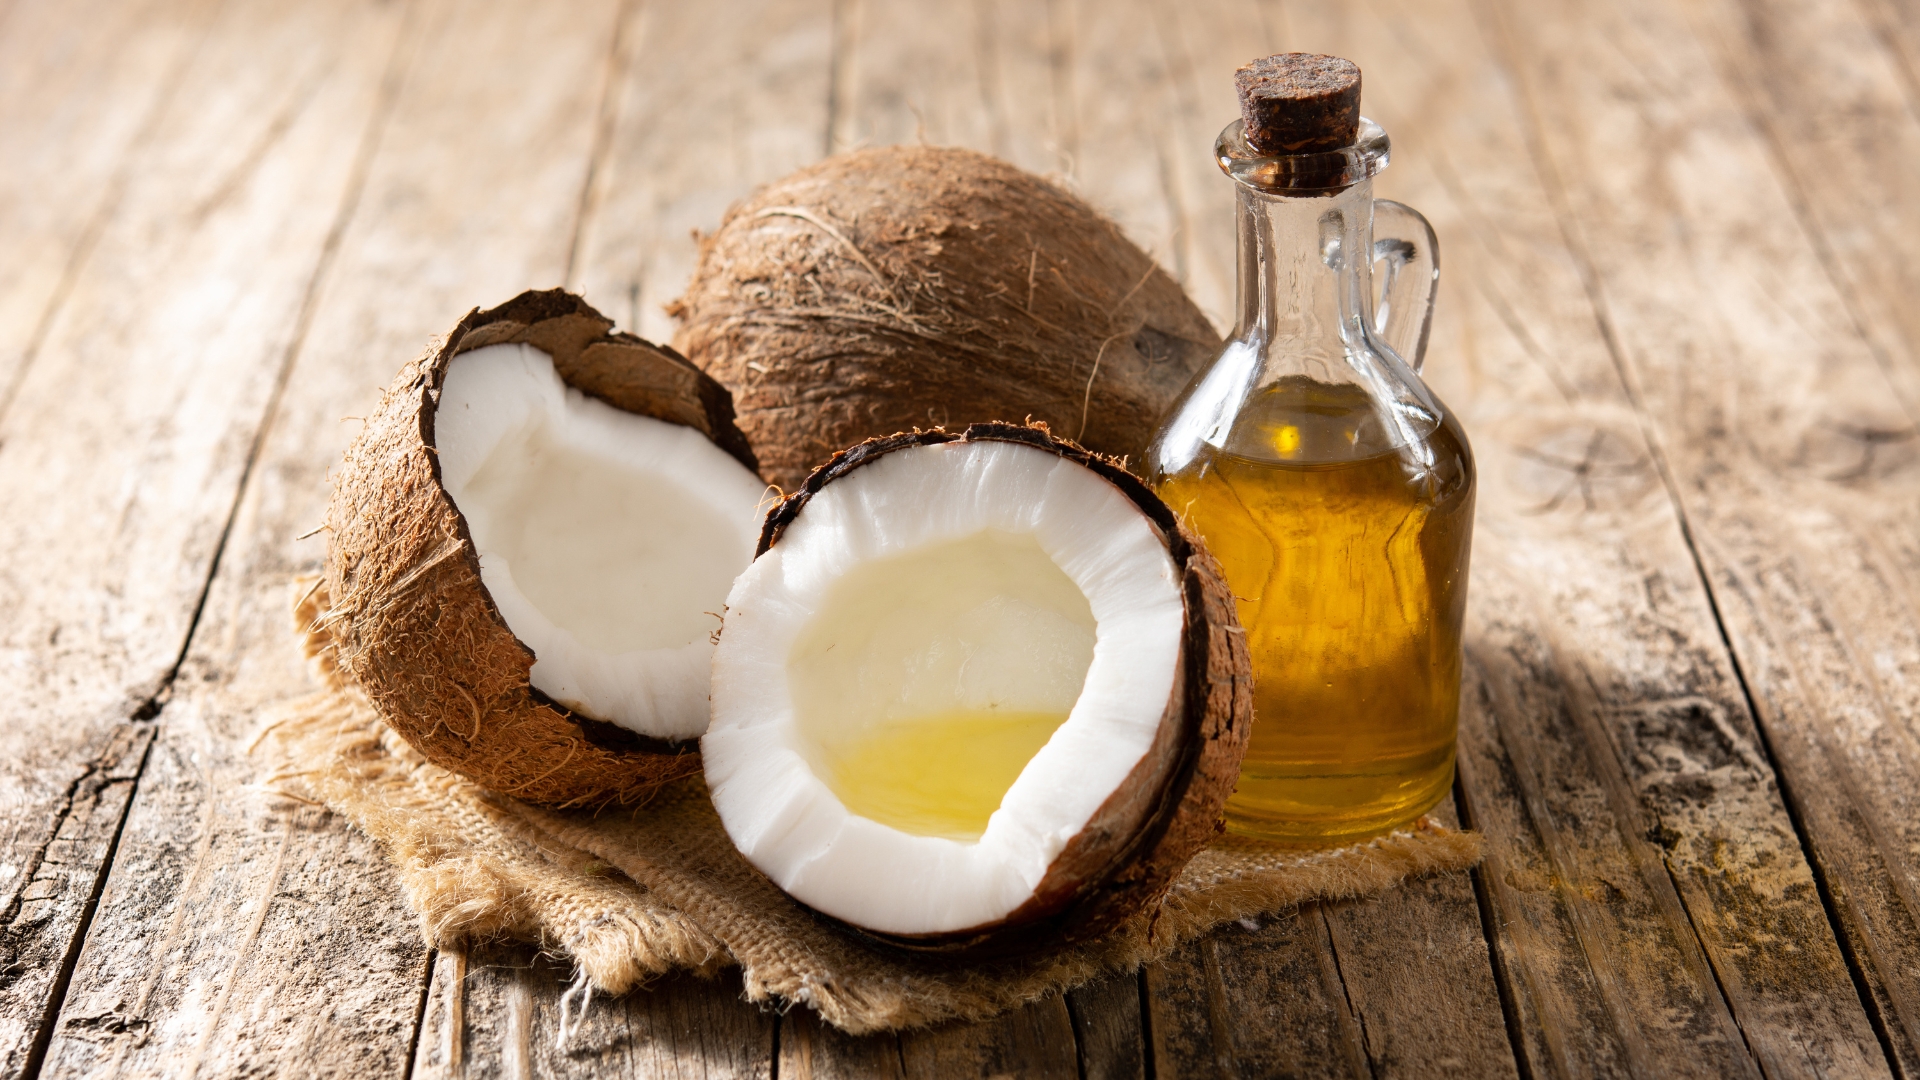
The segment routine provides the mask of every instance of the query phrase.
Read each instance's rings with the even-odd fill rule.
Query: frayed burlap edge
[[[271,766],[266,785],[287,796],[328,806],[376,840],[387,851],[428,944],[438,947],[491,936],[524,939],[571,958],[594,989],[616,994],[675,968],[707,973],[738,964],[750,1002],[805,1003],[836,1027],[853,1034],[986,1017],[1165,955],[1221,924],[1318,900],[1378,894],[1411,877],[1467,869],[1480,858],[1479,837],[1430,823],[1358,845],[1322,852],[1292,852],[1225,837],[1188,864],[1158,906],[1097,941],[989,962],[966,963],[909,954],[862,937],[794,902],[739,857],[728,841],[698,776],[670,785],[644,807],[592,813],[547,810],[500,796],[426,762],[387,727],[336,670],[325,632],[308,633],[325,604],[317,589],[307,582],[295,615],[324,690],[276,709],[256,744]]]

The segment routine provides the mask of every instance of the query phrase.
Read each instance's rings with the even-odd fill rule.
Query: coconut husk
[[[302,585],[296,621],[324,688],[272,715],[259,745],[269,764],[268,787],[330,807],[383,845],[429,945],[448,949],[499,936],[529,941],[570,958],[594,989],[616,995],[675,968],[707,973],[738,965],[749,1002],[807,1005],[833,1026],[854,1035],[988,1017],[1112,973],[1157,960],[1224,923],[1285,911],[1309,901],[1371,896],[1412,877],[1464,870],[1480,859],[1480,837],[1428,822],[1357,846],[1302,852],[1221,836],[1184,866],[1152,906],[1094,940],[977,961],[907,951],[853,933],[789,898],[736,854],[697,775],[663,786],[646,808],[554,811],[501,795],[430,763],[382,722],[363,696],[339,675],[334,642],[316,617],[327,608],[324,592]]]
[[[728,212],[718,230],[703,239],[693,279],[669,311],[683,322],[674,343],[729,390],[768,481],[790,491],[833,452],[871,437],[914,428],[1035,420],[1100,453],[1139,458],[1160,418],[1196,372],[1217,354],[1221,340],[1176,282],[1095,209],[1063,188],[994,158],[958,148],[893,145],[834,156],[765,187]]]
[[[1155,902],[1187,863],[1223,830],[1222,809],[1235,787],[1253,719],[1252,674],[1244,636],[1224,573],[1204,545],[1145,483],[1113,460],[1053,436],[1045,426],[984,423],[954,433],[939,429],[898,433],[866,441],[835,455],[767,514],[755,558],[772,549],[813,498],[842,477],[902,450],[956,442],[1012,442],[1056,455],[1095,473],[1119,490],[1153,524],[1179,577],[1186,616],[1176,681],[1150,750],[1057,856],[1027,902],[993,925],[929,936],[876,935],[905,948],[980,956],[1025,949],[1034,941],[1075,942],[1106,934]]]
[[[338,468],[328,512],[329,556],[325,582],[332,603],[320,616],[337,642],[339,668],[395,731],[431,762],[530,801],[566,805],[640,802],[658,785],[700,770],[696,743],[669,744],[569,710],[537,691],[529,680],[535,654],[512,633],[481,581],[478,553],[464,520],[441,485],[434,439],[434,410],[449,362],[460,353],[493,344],[525,342],[551,355],[563,382],[618,408],[695,428],[752,470],[756,461],[732,418],[727,392],[676,352],[612,330],[613,323],[572,293],[530,291],[495,309],[470,311],[440,346],[404,366]]]

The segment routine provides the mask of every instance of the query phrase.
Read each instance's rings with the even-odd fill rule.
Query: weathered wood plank
[[[49,833],[19,870],[19,886],[0,915],[5,932],[0,951],[6,1045],[5,1076],[23,1075],[38,1065],[51,1036],[53,1011],[64,994],[83,932],[94,912],[107,864],[111,861],[127,805],[154,734],[151,724],[127,721],[107,728],[90,759],[49,762],[74,774],[63,796],[50,809],[50,823],[36,822]],[[75,759],[85,747],[62,747]]]
[[[1463,873],[1409,883],[1377,899],[1326,905],[1322,912],[1342,988],[1360,1027],[1362,1045],[1373,1077],[1518,1077],[1518,1068],[1504,1018],[1472,881]],[[1443,804],[1441,817],[1453,822],[1452,806]]]
[[[272,190],[325,207],[323,214],[232,238],[233,259],[257,265],[298,226],[332,238],[309,245],[304,278],[271,333],[249,343],[289,372],[157,744],[47,1063],[52,1073],[160,1071],[182,1061],[309,1075],[404,1075],[425,990],[427,958],[383,861],[370,843],[313,810],[289,811],[245,790],[257,769],[244,752],[265,706],[309,690],[286,617],[290,578],[318,567],[326,540],[309,534],[326,505],[326,471],[354,430],[340,418],[364,413],[401,363],[473,304],[499,302],[525,287],[557,283],[564,268],[593,140],[597,68],[612,32],[617,6],[425,3],[233,6],[234,18],[253,21],[240,41],[274,77],[249,88],[238,57],[211,59],[227,89],[209,113],[301,90],[310,102],[279,138],[290,160],[264,155]],[[281,170],[331,182],[331,193],[290,186]],[[241,185],[230,198],[242,206],[259,197]]]
[[[791,1080],[904,1080],[907,1074],[898,1036],[851,1037],[833,1029],[804,1007],[795,1007],[781,1018],[779,1034],[778,1076]]]
[[[0,428],[0,490],[11,506],[35,509],[0,517],[0,609],[7,639],[6,692],[0,709],[10,800],[8,862],[38,875],[6,934],[23,968],[8,990],[0,1052],[10,1073],[34,1064],[28,1044],[74,959],[66,944],[88,915],[101,864],[80,861],[106,855],[131,783],[94,792],[120,801],[112,805],[69,802],[98,776],[124,776],[140,759],[114,764],[125,721],[150,719],[174,675],[278,369],[259,355],[273,354],[297,308],[328,223],[307,213],[306,199],[325,201],[346,170],[327,161],[327,145],[308,142],[305,158],[275,151],[284,136],[297,137],[301,115],[339,106],[316,80],[325,67],[252,53],[247,13],[230,11],[202,34],[200,8],[152,12],[135,32],[191,39],[174,52],[191,60],[146,108],[134,152],[102,192],[84,173],[76,177],[78,193],[99,203],[69,273],[46,299],[51,307]],[[59,837],[77,828],[98,841],[23,852],[12,846],[50,830]],[[256,250],[235,250],[249,238],[267,241]],[[290,73],[306,76],[305,84],[276,81]]]
[[[829,0],[732,0],[713,4],[634,4],[623,21],[614,82],[605,105],[607,136],[583,206],[580,238],[569,284],[625,328],[662,343],[672,337],[673,325],[661,307],[681,294],[697,256],[693,231],[715,229],[728,206],[761,184],[784,175],[819,156],[828,90],[831,7]]]
[[[0,682],[12,704],[0,726],[0,975],[0,1074],[16,1075],[45,1044],[49,1012],[70,964],[151,732],[130,718],[164,677],[178,650],[177,640],[121,669],[81,632],[59,656],[61,599],[47,595],[45,578],[89,578],[97,585],[116,576],[109,564],[60,550],[59,529],[29,522],[9,537],[47,552],[10,554],[0,568]],[[204,12],[180,3],[44,3],[23,1],[0,12],[0,178],[0,376],[0,470],[11,468],[5,447],[40,435],[38,424],[5,422],[32,360],[118,202],[139,149],[205,27]],[[68,691],[43,711],[27,704],[55,687]]]
[[[1312,905],[1295,912],[1244,921],[1147,969],[1155,1075],[1246,1075],[1354,1077],[1517,1077],[1471,883],[1463,874],[1409,884],[1371,901]]]
[[[1281,50],[1270,7],[1224,0],[1182,6],[1133,0],[1118,19],[1101,4],[1085,4],[1078,22],[1085,57],[1077,67],[1077,89],[1083,115],[1083,183],[1098,204],[1115,209],[1122,224],[1157,256],[1222,333],[1230,333],[1238,312],[1234,309],[1236,231],[1232,185],[1216,167],[1211,151],[1219,131],[1239,113],[1232,89],[1232,71],[1253,58]],[[1138,34],[1132,27],[1150,27],[1152,34]]]
[[[1683,6],[1707,53],[1776,164],[1785,202],[1812,236],[1811,251],[1824,265],[1842,305],[1912,412],[1920,405],[1920,313],[1909,300],[1920,288],[1920,261],[1911,257],[1900,238],[1920,235],[1920,87],[1910,81],[1893,4],[1878,10],[1872,0],[1851,4],[1794,4],[1768,0],[1700,0]]]
[[[849,61],[843,68],[844,118],[839,138],[844,147],[916,143],[964,146],[990,153],[1042,174],[1064,172],[1071,163],[1062,135],[1071,121],[1072,101],[1055,96],[1054,65],[1069,46],[1056,38],[1063,30],[1046,5],[993,4],[937,5],[872,2],[859,5]]]
[[[899,1051],[905,1075],[912,1078],[990,1078],[1015,1075],[1043,1080],[1071,1080],[1080,1076],[1073,1025],[1064,999],[1057,994],[981,1023],[947,1025],[933,1029],[903,1032],[899,1037]]]
[[[436,959],[413,1075],[423,1080],[554,1077],[700,1078],[704,1080],[763,1080],[772,1076],[776,1015],[744,1005],[737,971],[709,980],[678,974],[614,1000],[592,998],[582,1016],[579,995],[567,1002],[569,1029],[564,1046],[560,1041],[561,1000],[570,985],[571,971],[524,945],[477,946],[471,953],[443,952]]]
[[[0,414],[4,414],[31,357],[42,347],[49,321],[91,253],[132,174],[134,154],[149,137],[205,27],[211,5],[171,0],[120,3],[109,0],[19,0],[0,11],[0,161],[0,249],[8,254],[0,263]]]
[[[1051,145],[1059,148],[1069,186],[1116,221],[1133,241],[1149,253],[1186,288],[1216,328],[1231,324],[1230,279],[1217,289],[1207,277],[1214,265],[1195,263],[1192,210],[1182,157],[1186,147],[1168,110],[1183,89],[1173,84],[1160,33],[1169,14],[1147,0],[1129,0],[1111,5],[1083,2],[1053,4],[1046,59],[1053,67],[1053,110],[1062,116],[1050,122]]]
[[[1899,239],[1920,232],[1920,125],[1913,110],[1920,97],[1915,48],[1920,42],[1920,14],[1889,3],[1793,5],[1754,0],[1736,6],[1718,2],[1691,5],[1690,14],[1752,126],[1764,135],[1789,203],[1811,239],[1839,299],[1910,418],[1920,417],[1920,316],[1910,299],[1920,284],[1920,266]],[[1840,853],[1818,852],[1856,952],[1879,1014],[1880,1027],[1908,1074],[1920,1073],[1920,1005],[1912,979],[1888,974],[1913,969],[1916,892],[1911,888],[1884,893],[1874,878],[1910,879],[1911,863],[1876,866],[1872,850],[1901,842],[1881,831],[1871,815],[1834,805],[1813,787],[1804,812],[1823,836],[1839,838]],[[1854,429],[1858,464],[1841,472],[1874,473],[1881,447],[1902,453],[1920,431]],[[1818,755],[1800,754],[1816,784],[1839,783],[1856,800],[1848,766],[1832,761],[1840,747],[1829,741]],[[1816,595],[1808,608],[1836,599],[1856,611],[1871,611],[1883,602],[1878,590],[1824,596],[1828,582],[1792,582]],[[1848,572],[1879,582],[1888,571],[1885,558],[1845,561]],[[1781,593],[1749,581],[1735,584],[1748,618],[1756,618],[1754,594]],[[1791,617],[1757,615],[1763,634],[1793,634]],[[1896,690],[1887,707],[1910,715],[1911,690]],[[1797,666],[1769,642],[1754,655]],[[1840,657],[1825,651],[1842,665],[1870,663],[1863,657]],[[1857,689],[1878,696],[1880,688],[1856,683]],[[1913,593],[1893,594],[1911,609]],[[1868,624],[1868,637],[1886,628]]]
[[[1584,264],[1622,369],[1658,442],[1773,754],[1900,1062],[1915,1061],[1920,933],[1910,854],[1920,839],[1913,804],[1920,778],[1912,718],[1920,707],[1920,637],[1911,581],[1920,459],[1914,452],[1915,415],[1859,333],[1794,208],[1764,139],[1749,124],[1738,93],[1719,79],[1675,76],[1715,70],[1713,55],[1680,9],[1628,3],[1591,20],[1582,35],[1567,33],[1556,8],[1503,13],[1508,56],[1535,111],[1538,154],[1557,179],[1563,227]],[[1742,942],[1753,937],[1744,920],[1729,919],[1702,932]],[[1779,973],[1742,968],[1727,982],[1770,982]],[[1755,1050],[1787,1058],[1805,1050],[1798,1042]]]
[[[1877,1073],[1885,1068],[1837,952],[1740,683],[1702,628],[1690,551],[1644,541],[1652,517],[1617,519],[1630,560],[1650,572],[1632,599],[1660,623],[1642,623],[1635,634],[1643,642],[1605,666],[1564,617],[1533,647],[1502,627],[1491,627],[1487,664],[1522,668],[1550,665],[1564,674],[1561,701],[1499,700],[1497,693],[1486,705],[1499,720],[1511,757],[1486,757],[1485,779],[1514,787],[1539,831],[1544,861],[1504,868],[1518,875],[1504,891],[1502,867],[1488,866],[1494,897],[1512,912],[1535,902],[1523,888],[1553,879],[1593,828],[1569,815],[1566,824],[1551,821],[1562,766],[1507,733],[1563,708],[1601,782],[1607,814],[1617,817],[1626,855],[1660,898],[1663,874],[1686,911],[1684,927],[1662,899],[1662,918],[1676,940],[1699,939],[1716,989],[1709,989],[1702,972],[1701,995],[1723,998],[1744,1047],[1726,1038],[1736,1058],[1750,1055],[1769,1074]],[[1593,485],[1607,471],[1656,475],[1662,462],[1662,439],[1638,440],[1624,455],[1600,443],[1605,427],[1595,426],[1590,450],[1560,449],[1581,489],[1568,494],[1604,501]],[[1617,1022],[1623,1063],[1641,1072],[1674,1068],[1645,1033],[1659,1029]],[[1515,157],[1537,152],[1542,130],[1566,123],[1561,107],[1530,96],[1520,79],[1518,101],[1532,146],[1512,148]],[[1576,236],[1563,220],[1539,225],[1536,235],[1575,238],[1575,272],[1594,299],[1589,321],[1614,345],[1610,301],[1592,292]],[[1633,955],[1589,969],[1603,997],[1631,992]],[[1582,940],[1594,938],[1607,892],[1568,906]],[[1671,266],[1664,280],[1643,265],[1633,272],[1676,297],[1684,295],[1694,276]],[[1561,611],[1606,600],[1593,588],[1549,589],[1550,603]],[[1569,176],[1551,163],[1535,158],[1546,201],[1559,211],[1560,186]],[[1496,17],[1485,22],[1508,63],[1521,63]],[[1654,624],[1688,627],[1687,638],[1662,642],[1646,633]],[[1657,202],[1659,186],[1617,194],[1624,202]],[[1661,99],[1671,88],[1640,95],[1639,109],[1672,107]],[[1620,237],[1647,243],[1642,228],[1616,226]],[[1555,574],[1551,563],[1529,555],[1536,574]],[[1630,445],[1617,426],[1605,437],[1622,447]],[[1621,384],[1629,402],[1639,392],[1630,377]]]
[[[1141,973],[1135,970],[1111,974],[1067,993],[1066,1001],[1072,1022],[1080,1073],[1085,1080],[1143,1080],[1147,1074],[1147,1047],[1142,1023],[1144,1002]]]
[[[1307,905],[1295,913],[1242,922],[1185,947],[1166,961],[1147,967],[1152,1051],[1156,1077],[1257,1075],[1308,1078],[1366,1078],[1369,1074],[1360,1025],[1343,990],[1321,905]]]
[[[1089,1080],[1123,1080],[1145,1076],[1139,982],[1134,971],[1111,976],[1066,994],[1064,1001],[1052,999],[986,1023],[949,1025],[931,1030],[853,1038],[830,1028],[804,1007],[796,1007],[781,1018],[778,1075],[806,1080],[833,1080],[837,1078],[1050,1075],[1083,1077]]]
[[[151,529],[169,513],[200,516],[170,526],[199,533],[181,554],[193,559],[167,587],[179,594],[174,626],[155,620],[150,632],[175,636],[146,644],[179,655],[292,334],[329,240],[329,219],[352,185],[353,157],[337,153],[343,131],[350,148],[374,111],[398,16],[373,4],[251,5],[226,11],[197,55],[126,198],[126,218],[103,237],[98,267],[141,268],[136,278],[88,272],[74,290],[71,333],[57,333],[33,377],[84,361],[93,379],[124,382],[133,415],[122,420],[163,435],[174,418],[133,411],[182,405],[179,460],[186,482],[149,483],[171,498],[133,520],[128,529]],[[230,997],[251,949],[271,949],[287,937],[265,921],[265,904],[284,887],[312,959],[343,960],[326,930],[363,902],[366,871],[379,869],[370,850],[342,851],[337,830],[308,854],[315,887],[306,891],[282,876],[292,838],[312,831],[313,814],[259,815],[278,837],[261,844],[251,863],[214,844],[207,820],[247,802],[246,772],[219,768],[224,755],[201,739],[184,747],[169,730],[160,747],[108,889],[48,1054],[47,1072],[118,1071],[127,1048],[150,1041],[176,1045],[191,1063],[213,1050],[211,1025],[169,1038],[148,1007],[161,972],[126,937],[164,958],[210,929],[186,917],[210,896],[238,890],[249,917],[219,926],[235,959],[227,971],[206,970],[185,995],[214,1012],[256,1003]],[[276,1034],[302,1042],[314,1035],[314,1024],[346,1011],[336,1006]],[[132,571],[159,574],[172,568],[148,554]],[[115,340],[140,343],[117,358],[101,350]],[[153,836],[154,801],[173,811]],[[96,985],[103,962],[111,969],[109,994]],[[187,483],[205,490],[197,500],[180,496]],[[392,908],[391,886],[374,900]],[[355,970],[369,966],[359,955],[345,959]]]
[[[177,1068],[181,1075],[300,1070],[305,1076],[399,1076],[417,1017],[426,955],[379,851],[316,808],[264,806],[260,794],[248,791],[228,740],[206,735],[203,722],[171,720],[153,749],[95,931],[90,934],[42,1076],[118,1076]],[[197,740],[174,729],[202,726]]]

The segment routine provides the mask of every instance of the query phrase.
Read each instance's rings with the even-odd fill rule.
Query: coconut
[[[764,488],[725,391],[677,353],[621,332],[577,296],[557,290],[526,293],[495,309],[468,313],[440,347],[403,368],[336,473],[329,512],[328,625],[342,666],[384,719],[429,760],[503,792],[547,804],[634,802],[664,782],[699,770],[695,739],[705,728],[712,638],[730,582],[752,557]]]
[[[767,516],[754,562],[735,582],[713,664],[712,722],[702,742],[706,779],[725,829],[745,858],[796,899],[860,931],[909,948],[989,953],[1034,941],[1067,942],[1099,934],[1143,909],[1220,829],[1222,808],[1236,781],[1252,714],[1248,660],[1233,604],[1216,563],[1150,489],[1112,462],[1032,427],[991,424],[882,437],[835,456]]]
[[[1102,215],[1063,188],[997,160],[965,149],[899,146],[861,150],[824,160],[762,189],[728,213],[716,233],[703,239],[696,271],[683,297],[668,309],[683,322],[674,343],[729,390],[768,480],[790,491],[833,451],[894,431],[986,421],[1038,421],[1098,452],[1138,458],[1167,407],[1221,346],[1217,334],[1176,283]]]

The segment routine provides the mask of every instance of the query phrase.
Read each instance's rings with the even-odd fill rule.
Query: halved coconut
[[[469,313],[438,350],[404,368],[337,473],[330,511],[329,622],[342,666],[391,725],[428,759],[506,793],[549,803],[633,801],[663,782],[699,769],[694,740],[705,729],[712,639],[730,582],[751,561],[764,491],[724,390],[675,353],[623,333],[577,297],[557,290],[526,293],[499,308]]]
[[[872,440],[835,457],[767,517],[755,563],[735,581],[713,667],[712,722],[701,743],[709,787],[726,830],[745,857],[797,900],[857,928],[909,947],[981,951],[1040,937],[1060,942],[1101,932],[1144,907],[1219,829],[1221,809],[1236,780],[1252,712],[1245,642],[1216,563],[1143,483],[1105,460],[1034,428],[982,423],[957,436],[935,430]]]

